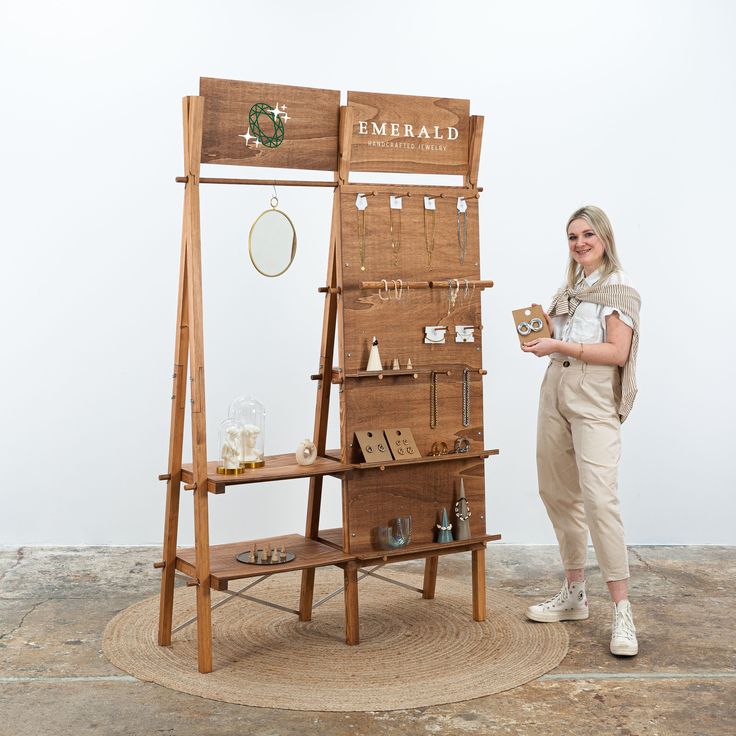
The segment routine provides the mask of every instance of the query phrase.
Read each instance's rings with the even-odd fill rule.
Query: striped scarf
[[[633,338],[628,360],[620,371],[621,377],[622,394],[618,409],[621,422],[623,423],[632,409],[637,390],[635,370],[639,339],[639,315],[641,300],[639,293],[631,286],[615,284],[594,285],[578,291],[568,288],[562,288],[555,293],[549,311],[549,316],[569,315],[570,319],[581,302],[590,302],[614,308],[628,315],[633,321]]]

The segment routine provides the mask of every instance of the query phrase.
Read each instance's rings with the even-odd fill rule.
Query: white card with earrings
[[[456,325],[455,328],[456,333],[455,340],[456,343],[469,343],[474,342],[474,325]]]
[[[425,326],[425,333],[424,344],[445,344],[445,335],[447,330],[447,326]]]

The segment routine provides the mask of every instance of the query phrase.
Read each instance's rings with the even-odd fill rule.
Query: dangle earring
[[[378,294],[379,298],[383,301],[389,301],[390,299],[390,295],[388,289],[388,284],[386,279],[382,279],[383,287],[387,296],[383,297],[381,293],[381,289],[379,288]]]

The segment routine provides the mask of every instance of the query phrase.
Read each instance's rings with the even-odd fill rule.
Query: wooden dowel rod
[[[341,287],[329,287],[323,286],[325,287],[318,287],[318,292],[321,293],[333,293],[340,294],[342,290]]]
[[[166,562],[164,561],[161,561],[153,563],[153,568],[156,569],[161,569],[165,568]]]
[[[403,284],[404,289],[425,289],[430,287],[430,283],[426,281],[404,281]],[[359,283],[361,289],[383,289],[384,285],[383,281],[363,281]],[[388,279],[387,283],[389,291],[394,291],[394,279]],[[401,289],[402,285],[397,278],[396,288]],[[445,286],[448,285],[444,281]]]
[[[335,188],[338,183],[331,181],[310,181],[280,180],[244,179],[201,177],[197,180],[201,184],[226,184],[249,185],[282,186],[324,187]],[[182,176],[177,176],[175,180],[179,183],[187,183],[188,177]]]
[[[167,481],[171,479],[171,475],[169,474],[162,474],[158,476],[158,479],[161,481]]]
[[[468,286],[481,288],[481,289],[493,287],[494,283],[492,280],[468,280],[467,282]],[[446,280],[434,280],[430,282],[430,288],[447,288],[448,284],[448,280],[454,283],[455,279],[448,279]],[[465,279],[459,279],[461,289],[465,286]]]

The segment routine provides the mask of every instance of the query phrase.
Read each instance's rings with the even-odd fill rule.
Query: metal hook
[[[275,184],[272,184],[274,194],[273,195],[270,201],[271,207],[275,209],[278,205],[278,197],[276,188]]]

